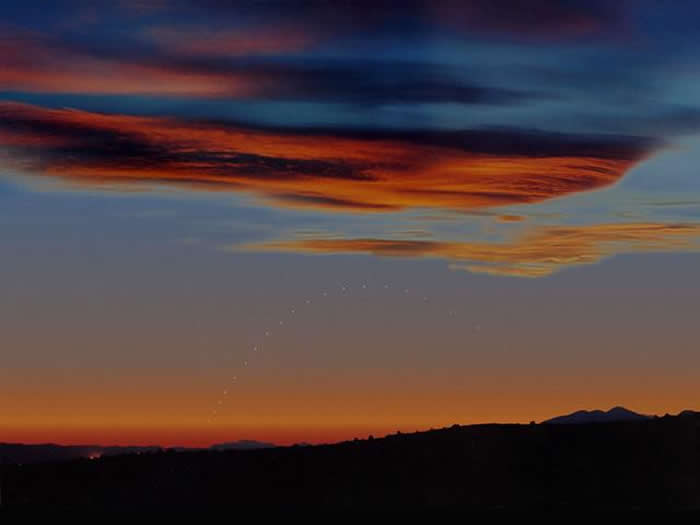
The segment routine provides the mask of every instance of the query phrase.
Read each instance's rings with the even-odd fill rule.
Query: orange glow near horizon
[[[208,403],[203,397],[202,390],[158,395],[140,389],[127,396],[119,392],[87,399],[79,390],[70,395],[64,390],[59,396],[61,401],[48,411],[47,400],[38,392],[25,397],[22,411],[10,405],[3,407],[4,418],[0,425],[0,442],[47,443],[83,445],[142,445],[205,447],[218,443],[245,440],[263,441],[283,445],[305,442],[317,444],[364,438],[371,434],[378,437],[397,432],[411,432],[460,424],[507,423],[525,423],[542,420],[581,409],[610,408],[610,399],[642,413],[661,415],[686,409],[695,389],[690,373],[666,378],[653,377],[653,371],[645,371],[657,388],[650,391],[638,382],[638,378],[599,377],[596,392],[587,392],[581,387],[588,382],[585,378],[566,374],[556,380],[545,373],[502,375],[503,384],[491,377],[474,377],[467,382],[444,384],[431,380],[424,380],[410,386],[400,386],[401,381],[377,377],[365,383],[362,390],[354,390],[345,381],[331,389],[324,389],[322,397],[313,385],[289,393],[291,377],[282,382],[284,386],[240,391],[239,395],[246,402],[237,407],[230,407],[216,422],[208,423],[201,413]],[[560,394],[553,398],[551,394],[553,388]]]
[[[444,416],[412,418],[377,418],[363,422],[357,421],[343,422],[324,417],[314,421],[305,421],[301,418],[293,424],[255,423],[242,424],[222,423],[215,425],[185,423],[178,420],[163,424],[148,424],[137,421],[107,422],[92,425],[88,422],[67,425],[63,423],[47,424],[40,422],[0,425],[0,443],[119,446],[208,447],[214,444],[246,440],[252,440],[283,445],[302,443],[319,444],[366,438],[370,435],[381,437],[398,432],[407,433],[454,425],[496,424],[540,422],[549,418],[583,409],[611,408],[610,401],[600,394],[592,404],[582,404],[581,400],[563,399],[549,403],[545,394],[534,399],[531,395],[525,400],[509,399],[507,404],[501,399],[484,404],[476,414],[466,414],[460,417]],[[640,392],[637,401],[624,403],[628,408],[648,414],[676,413],[688,408],[688,394],[655,399]]]

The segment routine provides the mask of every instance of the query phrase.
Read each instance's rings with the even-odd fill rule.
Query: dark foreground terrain
[[[242,451],[160,452],[38,465],[6,465],[2,474],[3,506],[44,505],[96,506],[114,509],[150,506],[172,508],[212,505],[242,508],[343,506],[365,508],[455,507],[469,509],[529,508],[582,509],[700,509],[700,413],[690,413],[638,421],[580,424],[474,425],[313,447],[301,446]]]

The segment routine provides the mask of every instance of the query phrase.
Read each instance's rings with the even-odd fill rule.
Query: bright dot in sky
[[[452,317],[456,315],[457,312],[453,310],[448,310],[448,315]],[[341,286],[342,293],[348,291],[350,287],[345,286]],[[368,289],[368,284],[363,282],[361,285],[362,289]],[[424,295],[422,298],[423,302],[429,302],[429,297]],[[382,285],[384,289],[390,289],[390,284],[386,283]],[[476,331],[481,330],[481,326],[477,324],[473,326]],[[214,408],[212,417],[217,416],[218,414],[218,410]],[[267,330],[263,334],[267,337],[271,335],[271,331]],[[322,291],[322,296],[326,297],[330,293],[327,291]],[[254,345],[251,349],[255,352],[258,352],[258,346]],[[295,314],[296,310],[293,306],[290,310],[290,314]],[[305,302],[307,305],[312,303],[312,300],[307,298]],[[223,401],[218,399],[217,406],[221,407]],[[403,291],[405,295],[409,293],[409,288],[405,288]],[[243,361],[243,366],[248,367],[248,360]],[[232,376],[232,382],[237,382],[237,376]],[[227,396],[229,392],[227,390],[223,390],[223,395]],[[279,320],[279,325],[283,325],[285,320]],[[207,422],[211,423],[213,419],[209,418]]]

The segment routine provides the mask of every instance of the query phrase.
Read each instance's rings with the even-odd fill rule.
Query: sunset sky
[[[700,406],[698,311],[700,306],[700,4],[692,0],[531,0],[403,1],[258,1],[122,0],[96,7],[94,1],[28,1],[3,4],[0,19],[0,442],[194,445],[248,439],[285,443],[329,441],[467,423],[540,420],[569,411],[624,405],[639,412],[662,414]]]

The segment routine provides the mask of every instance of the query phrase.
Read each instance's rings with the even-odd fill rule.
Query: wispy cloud
[[[603,224],[571,226],[545,226],[532,229],[517,237],[499,242],[468,242],[421,240],[402,240],[371,238],[358,239],[324,238],[308,238],[249,244],[241,247],[230,247],[234,250],[286,252],[316,254],[360,253],[392,257],[437,258],[449,261],[450,268],[480,273],[521,277],[544,277],[566,267],[595,263],[617,254],[639,252],[653,252],[694,251],[700,249],[700,223],[612,223]]]
[[[97,45],[34,32],[7,29],[0,39],[0,89],[38,93],[173,96],[212,99],[246,99],[353,103],[367,105],[402,103],[454,103],[474,105],[517,105],[552,96],[541,91],[492,86],[464,78],[464,71],[458,67],[419,61],[354,59],[336,60],[307,59],[265,60],[264,55],[286,55],[303,50],[315,39],[311,34],[284,27],[238,28],[231,30],[204,30],[200,28],[178,28],[159,27],[147,29],[145,39],[127,37],[121,46]]]
[[[178,64],[148,53],[147,49],[125,45],[123,49],[95,48],[36,32],[6,30],[0,38],[0,90],[12,90],[28,92],[134,95],[138,94],[220,96],[236,97],[251,93],[254,88],[251,80],[241,75],[230,74]]]

